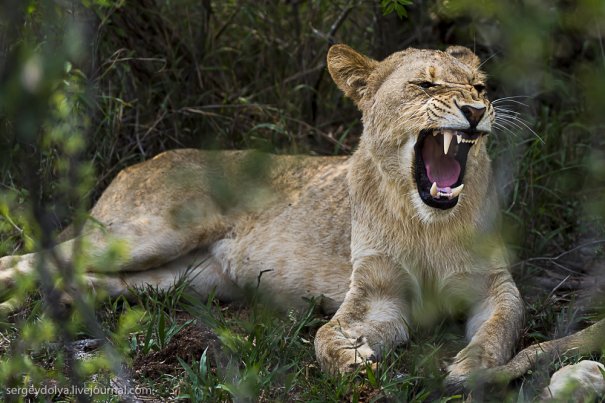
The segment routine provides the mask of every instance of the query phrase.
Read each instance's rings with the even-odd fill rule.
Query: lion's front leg
[[[520,295],[509,272],[504,270],[491,275],[488,281],[487,295],[477,306],[467,324],[467,338],[471,340],[468,345],[456,355],[453,363],[449,366],[446,381],[447,386],[454,389],[471,386],[467,383],[473,372],[481,369],[488,368],[504,364],[509,360],[520,335],[524,319],[524,306]]]
[[[405,341],[408,337],[406,308],[404,300],[402,274],[388,258],[376,256],[362,258],[355,264],[349,290],[344,301],[332,319],[318,331],[315,340],[316,356],[323,370],[334,374],[348,372],[367,362],[373,362],[379,359],[383,349]]]

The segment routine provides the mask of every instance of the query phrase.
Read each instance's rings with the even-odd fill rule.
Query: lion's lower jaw
[[[432,207],[426,205],[416,191],[410,193],[411,204],[413,205],[414,215],[422,224],[443,223],[447,223],[452,220],[453,220],[457,213],[459,206],[457,205],[450,209],[446,210],[439,209]]]

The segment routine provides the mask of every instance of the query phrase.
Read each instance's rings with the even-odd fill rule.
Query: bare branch
[[[505,384],[524,375],[531,369],[536,368],[538,364],[550,361],[553,357],[566,357],[589,354],[602,351],[605,346],[605,319],[603,319],[581,331],[565,337],[529,346],[520,352],[514,357],[507,364],[485,370],[476,380],[482,383],[495,384],[493,383]]]

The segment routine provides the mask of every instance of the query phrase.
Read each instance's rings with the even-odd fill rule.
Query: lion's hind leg
[[[101,290],[113,297],[122,295],[128,297],[132,296],[132,292],[150,287],[158,291],[168,291],[182,281],[191,291],[195,292],[200,300],[204,300],[211,295],[215,296],[222,301],[233,301],[240,298],[242,291],[223,271],[222,266],[215,257],[208,253],[200,250],[195,250],[179,258],[155,268],[143,271],[122,272],[113,274],[86,273],[85,280],[87,286],[95,290]]]
[[[83,282],[94,287],[95,279],[103,279],[111,294],[120,294],[126,292],[119,278],[130,278],[133,285],[141,285],[146,279],[152,284],[166,285],[164,279],[179,276],[181,266],[169,265],[214,238],[219,237],[223,228],[220,217],[214,217],[208,225],[214,232],[204,231],[204,227],[177,228],[157,217],[131,217],[128,221],[113,225],[110,223],[104,226],[94,223],[89,223],[80,237],[62,242],[50,249],[34,253],[0,258],[0,289],[5,295],[0,297],[8,298],[0,307],[1,312],[13,312],[19,303],[10,292],[18,285],[32,280],[43,284],[46,288],[55,286],[58,281],[67,292],[77,284],[77,272],[89,277]],[[165,274],[159,277],[152,275],[135,275],[153,269],[159,269],[166,265],[163,269],[155,271]]]
[[[223,270],[223,265],[212,255],[201,248],[190,252],[178,258],[154,268],[136,271],[119,271],[111,273],[103,272],[84,272],[80,278],[76,278],[70,288],[65,290],[61,296],[61,303],[73,303],[73,292],[82,293],[93,293],[99,296],[107,296],[111,297],[124,296],[129,299],[135,296],[136,292],[150,287],[155,290],[167,292],[183,281],[190,291],[194,292],[200,301],[204,301],[211,295],[225,302],[239,300],[242,295],[242,291]],[[12,266],[0,271],[0,278],[4,290],[15,285],[21,276],[38,275],[34,262],[41,256],[34,254],[4,258],[11,261]],[[8,294],[8,298],[0,303],[0,315],[6,315],[18,310],[22,303],[22,295]]]
[[[164,230],[151,226],[143,231],[130,230],[131,223],[122,224],[117,228],[95,228],[87,232],[78,239],[70,239],[44,251],[0,258],[0,289],[8,289],[14,286],[19,276],[37,277],[40,271],[50,275],[67,270],[73,271],[77,267],[87,272],[106,273],[146,270],[172,260],[186,253],[198,245],[194,243],[188,244],[184,236],[177,231]]]

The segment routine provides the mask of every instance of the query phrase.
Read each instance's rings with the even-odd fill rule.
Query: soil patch
[[[218,361],[218,357],[221,356],[221,344],[216,334],[208,327],[202,324],[196,324],[194,323],[184,328],[173,337],[164,349],[146,354],[139,352],[135,357],[133,363],[133,369],[137,377],[144,377],[152,379],[158,379],[166,374],[175,375],[182,373],[183,369],[177,358],[178,357],[188,363],[199,360],[203,353],[207,349],[207,359],[210,367],[215,368]]]

